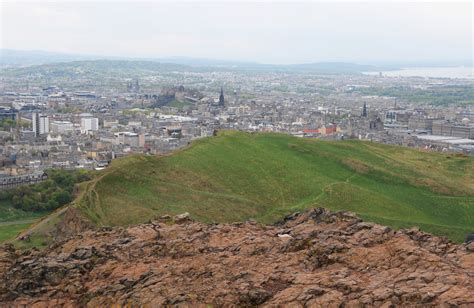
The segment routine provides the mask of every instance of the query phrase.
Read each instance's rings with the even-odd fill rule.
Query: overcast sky
[[[362,63],[372,63],[384,61],[433,61],[468,60],[473,58],[473,8],[471,2],[395,2],[381,4],[376,2],[304,2],[300,3],[204,2],[127,2],[103,1],[98,3],[86,2],[51,2],[39,1],[31,2],[1,0],[1,47],[12,49],[57,51],[71,53],[139,57],[159,57],[180,56],[253,61],[268,63],[295,63],[329,61],[346,61]]]

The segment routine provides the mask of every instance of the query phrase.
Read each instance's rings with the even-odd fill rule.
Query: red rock
[[[350,213],[332,213],[323,209],[314,210],[289,216],[276,226],[263,226],[253,223],[210,225],[195,222],[184,216],[177,224],[156,222],[127,228],[112,228],[86,231],[63,242],[55,243],[43,251],[31,250],[27,252],[16,251],[10,246],[0,247],[0,306],[48,307],[61,305],[65,307],[125,305],[158,306],[168,305],[190,307],[210,305],[215,306],[278,306],[336,307],[342,303],[352,307],[364,305],[374,306],[455,305],[468,307],[474,303],[474,254],[463,245],[457,245],[414,229],[395,232],[374,224],[366,224]],[[291,234],[281,239],[277,234]]]

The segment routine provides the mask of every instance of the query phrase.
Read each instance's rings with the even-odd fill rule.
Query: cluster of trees
[[[16,126],[16,121],[10,118],[5,118],[1,121],[0,122],[0,130],[7,131],[8,131]],[[24,121],[20,121],[20,125],[22,128],[26,128],[30,126],[30,125],[28,122]]]
[[[14,207],[25,211],[34,212],[50,211],[58,208],[72,201],[75,184],[90,179],[90,178],[87,172],[83,170],[68,171],[64,170],[51,170],[46,171],[48,179],[38,184],[21,186],[11,190],[5,191],[0,194],[0,199],[7,201]]]
[[[7,131],[11,129],[9,128],[15,127],[16,123],[16,121],[15,120],[8,118],[6,118],[1,121],[0,122],[0,130],[2,130]]]

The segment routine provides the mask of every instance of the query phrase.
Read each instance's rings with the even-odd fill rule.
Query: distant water
[[[410,68],[406,68],[398,70],[388,71],[382,71],[383,76],[394,77],[423,77],[446,78],[465,78],[474,79],[474,67],[459,66],[461,67],[430,67]],[[380,72],[364,72],[364,74],[371,75],[378,75]]]

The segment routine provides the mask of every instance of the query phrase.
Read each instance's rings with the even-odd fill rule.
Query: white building
[[[36,137],[37,136],[47,134],[49,133],[50,129],[49,117],[45,115],[38,113],[33,113],[32,116],[32,125],[33,131]]]
[[[74,126],[72,122],[68,121],[54,121],[50,123],[51,131],[55,134],[62,134],[69,133],[74,131]]]
[[[81,129],[86,132],[93,131],[97,131],[99,128],[99,120],[98,118],[90,117],[85,117],[81,118]]]
[[[48,143],[60,143],[62,142],[62,138],[61,135],[58,135],[54,136],[50,134],[48,134],[47,139],[46,139]]]

